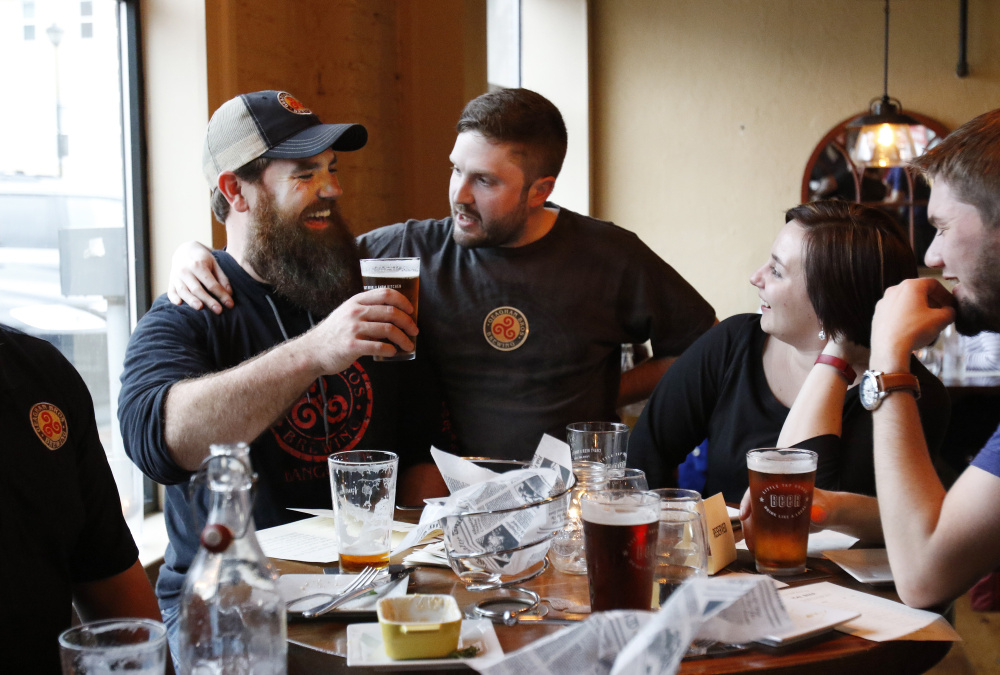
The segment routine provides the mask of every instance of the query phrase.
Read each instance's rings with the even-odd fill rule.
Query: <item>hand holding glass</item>
[[[363,286],[365,291],[381,288],[389,288],[399,291],[409,300],[413,308],[412,318],[416,323],[418,312],[420,258],[399,258],[365,259],[360,260]],[[393,357],[374,356],[375,361],[406,361],[415,359],[415,350],[416,336],[409,337],[414,343],[414,350],[408,351],[399,350]]]

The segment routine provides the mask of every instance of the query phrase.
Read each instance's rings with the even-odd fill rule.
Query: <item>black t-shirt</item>
[[[4,580],[0,600],[0,666],[4,672],[60,673],[58,635],[71,625],[73,584],[103,580],[128,570],[135,562],[139,554],[123,517],[119,495],[99,437],[91,397],[80,375],[51,344],[0,325],[0,423],[4,469],[0,474],[0,579]]]
[[[627,465],[644,469],[651,488],[673,484],[673,471],[700,442],[708,438],[707,481],[702,493],[711,496],[721,491],[728,502],[739,502],[748,486],[746,451],[760,447],[774,447],[789,411],[772,393],[764,375],[762,354],[768,336],[760,328],[760,315],[748,314],[733,316],[711,329],[680,357],[660,381],[630,436]],[[875,496],[871,414],[862,407],[858,394],[859,387],[850,388],[845,399],[841,437],[838,444],[825,436],[798,446],[816,450],[820,455],[816,487]],[[917,404],[929,449],[935,454],[943,441],[950,415],[950,400],[944,385],[913,358],[910,369],[919,379],[922,395]]]
[[[155,591],[163,608],[176,603],[187,569],[196,553],[207,507],[203,498],[195,506],[197,517],[193,516],[188,496],[189,473],[172,461],[164,440],[164,404],[168,390],[176,382],[230,369],[283,341],[306,332],[320,319],[276,294],[271,286],[252,279],[227,252],[216,251],[214,255],[232,284],[235,307],[217,315],[208,310],[174,305],[161,295],[138,324],[127,349],[119,405],[119,416],[127,453],[146,475],[166,486],[165,520],[170,541]],[[428,418],[417,405],[399,406],[399,390],[412,378],[419,378],[422,366],[419,362],[379,363],[366,356],[342,372],[317,379],[285,415],[251,442],[250,456],[257,478],[253,515],[259,530],[305,517],[287,509],[291,507],[331,508],[332,504],[326,457],[333,452],[355,449],[374,449],[398,451],[401,469],[412,463],[429,460],[429,438],[421,431]]]
[[[451,219],[411,221],[374,230],[358,238],[364,252],[374,257],[421,256],[418,358],[428,358],[440,378],[461,454],[526,460],[532,456],[544,432],[564,440],[567,423],[615,419],[621,368],[620,344],[651,342],[654,357],[677,356],[715,322],[712,307],[674,270],[632,233],[611,223],[583,216],[562,207],[552,228],[543,238],[524,246],[467,248],[453,242]]]

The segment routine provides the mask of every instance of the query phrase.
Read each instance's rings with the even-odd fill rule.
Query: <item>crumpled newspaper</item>
[[[418,525],[394,550],[398,551],[413,546],[438,527],[445,531],[446,548],[452,561],[461,559],[485,572],[506,575],[517,574],[540,562],[547,552],[551,533],[564,527],[569,495],[565,488],[573,481],[571,452],[566,444],[550,436],[544,436],[528,468],[498,473],[480,465],[433,448],[432,455],[452,495],[444,499],[428,500]],[[561,492],[567,492],[563,497],[546,504],[521,509]],[[510,552],[533,542],[538,544],[519,551]]]
[[[762,576],[731,578],[695,578],[684,583],[658,612],[624,611],[599,612],[581,623],[561,630],[505,656],[502,661],[478,671],[487,675],[522,675],[527,672],[544,672],[556,675],[664,675],[676,672],[691,642],[696,638],[728,643],[741,643],[789,629],[792,624],[770,578]]]

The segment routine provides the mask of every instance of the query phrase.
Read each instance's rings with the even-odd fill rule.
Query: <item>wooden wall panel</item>
[[[357,233],[410,217],[441,217],[447,214],[447,157],[454,139],[454,124],[467,96],[469,73],[480,73],[485,91],[485,12],[477,12],[480,1],[469,3],[459,0],[309,0],[276,3],[270,0],[206,0],[206,20],[209,102],[210,111],[238,93],[264,89],[287,89],[328,122],[361,122],[369,129],[370,139],[363,151],[341,154],[342,209]],[[218,227],[213,234],[215,245],[222,245],[225,233]],[[469,33],[482,39],[465,39]]]

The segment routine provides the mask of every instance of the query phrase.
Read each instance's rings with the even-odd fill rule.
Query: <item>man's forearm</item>
[[[938,593],[933,586],[946,580],[951,573],[940,564],[943,559],[935,547],[934,540],[945,492],[929,457],[915,400],[908,392],[897,392],[887,397],[873,414],[873,431],[874,459],[883,531],[891,565],[901,597],[909,604],[924,606],[941,600],[946,593]]]
[[[647,399],[659,381],[677,357],[662,357],[649,359],[641,363],[636,367],[622,373],[617,405],[619,407]]]
[[[299,349],[299,338],[280,345],[231,369],[173,385],[168,393],[165,406],[165,441],[172,458],[181,468],[194,471],[209,453],[210,443],[250,442],[275,422],[302,394],[317,376]]]

